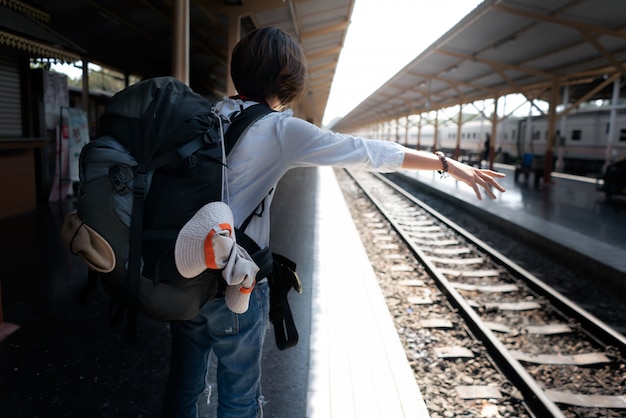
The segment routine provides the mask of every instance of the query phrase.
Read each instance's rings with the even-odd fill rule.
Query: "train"
[[[607,160],[607,148],[609,124],[611,109],[604,107],[581,107],[557,122],[553,150],[554,163],[558,170],[567,173],[595,177],[601,176]],[[544,115],[536,115],[529,117],[509,117],[499,122],[494,147],[496,161],[511,164],[521,164],[524,159],[533,158],[537,161],[543,159],[547,142],[548,121]],[[491,143],[491,123],[489,119],[482,118],[465,122],[462,126],[460,143],[461,159],[474,164],[487,159],[486,149]],[[455,155],[457,140],[457,124],[449,121],[438,124],[437,144],[434,143],[434,125],[425,125],[420,129],[420,148],[440,150],[450,155]],[[89,89],[90,111],[88,116],[91,139],[95,138],[99,132],[99,120],[106,104],[114,94],[96,89]],[[626,106],[621,106],[616,111],[616,122],[614,139],[609,157],[610,163],[626,158]],[[410,147],[417,147],[417,126],[411,126],[407,139],[396,138]],[[82,90],[78,87],[69,86],[69,92],[71,104],[77,106],[81,99]]]
[[[607,147],[609,132],[610,108],[582,108],[567,115],[565,119],[557,121],[555,128],[555,139],[553,147],[553,155],[555,166],[559,166],[559,172],[596,177],[601,174],[607,160]],[[529,156],[540,159],[544,156],[547,143],[548,121],[545,116],[534,115],[530,117],[509,117],[498,123],[496,139],[493,144],[496,161],[513,164],[520,163]],[[470,161],[486,159],[486,149],[491,143],[491,121],[487,119],[479,119],[462,123],[460,146],[461,158]],[[451,155],[455,154],[457,143],[457,124],[448,121],[438,124],[437,144],[434,143],[434,125],[428,125],[421,128],[420,149],[437,149]],[[609,156],[609,162],[616,161],[626,158],[626,105],[616,110],[615,134]],[[406,145],[413,147],[417,146],[417,127],[411,127]]]

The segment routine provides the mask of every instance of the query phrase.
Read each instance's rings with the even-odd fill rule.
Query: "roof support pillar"
[[[606,170],[606,169],[613,161],[613,144],[615,140],[617,130],[616,125],[616,116],[617,108],[620,96],[621,79],[617,78],[614,82],[613,89],[612,102],[610,114],[608,134],[607,135],[607,145],[605,157],[605,162],[602,170],[603,174]]]
[[[493,113],[492,114],[491,134],[487,141],[488,141],[487,147],[488,159],[488,165],[489,169],[493,169],[494,153],[495,143],[497,136],[497,130],[499,118],[498,117],[498,105],[499,97],[494,97]]]
[[[174,0],[173,5],[172,29],[173,31],[172,60],[172,73],[174,77],[186,84],[189,84],[189,56],[190,34],[189,14],[190,12],[190,0]]]
[[[556,114],[556,109],[559,92],[559,79],[555,76],[552,81],[548,117],[548,126],[546,142],[544,169],[544,184],[547,184],[551,182],[551,173],[553,169],[553,153],[555,130],[557,117]]]
[[[460,144],[461,140],[462,122],[463,123],[462,119],[463,111],[463,104],[459,104],[459,111],[458,115],[457,126],[456,145],[453,157],[456,160],[458,160],[460,156],[460,152],[461,146]]]
[[[394,139],[393,137],[394,142],[400,143],[400,118],[396,119],[396,135]]]
[[[562,172],[564,168],[564,149],[566,134],[566,123],[567,117],[565,114],[560,120],[559,134],[556,138],[557,142],[557,158],[555,166],[555,170],[558,172]],[[564,109],[568,107],[567,106],[569,101],[569,86],[564,87],[562,104]]]
[[[439,122],[438,119],[438,110],[436,110],[435,113],[434,127],[433,144],[431,152],[432,151],[433,152],[437,151],[439,146],[438,127]]]
[[[409,135],[410,126],[410,122],[409,115],[407,115],[406,118],[405,132],[404,145],[408,147]]]
[[[532,135],[532,126],[533,122],[532,117],[532,110],[534,106],[534,99],[530,99],[530,105],[529,110],[524,128],[524,136],[522,146],[520,150],[520,154],[519,157],[524,157],[524,154],[533,154]]]
[[[89,114],[89,77],[88,64],[89,64],[87,60],[83,59],[82,62],[82,87],[81,102],[81,106],[82,110]]]
[[[416,150],[420,150],[421,148],[421,138],[422,118],[422,114],[420,113],[418,122],[417,126],[418,130],[417,131],[417,135]]]

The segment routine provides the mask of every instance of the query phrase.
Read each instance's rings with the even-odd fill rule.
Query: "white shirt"
[[[251,125],[241,136],[227,158],[229,205],[232,210],[236,226],[240,226],[265,197],[265,210],[262,217],[253,217],[245,232],[250,237],[262,248],[269,245],[270,219],[269,210],[274,193],[268,196],[269,192],[275,189],[278,182],[288,170],[297,167],[332,166],[383,172],[395,171],[400,168],[404,158],[403,148],[398,144],[390,141],[370,140],[327,131],[301,119],[293,117],[292,110],[268,114]],[[226,98],[216,105],[217,112],[227,117],[233,116],[243,108],[257,103]]]

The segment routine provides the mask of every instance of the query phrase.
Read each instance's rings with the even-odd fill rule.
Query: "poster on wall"
[[[86,112],[80,109],[70,108],[69,111],[69,154],[68,158],[69,170],[69,180],[73,182],[79,182],[79,159],[82,149],[89,141],[89,129]]]
[[[49,200],[52,201],[59,201],[65,199],[69,194],[71,182],[69,181],[68,170],[69,143],[68,126],[66,125],[59,127],[57,125],[56,136],[56,168]]]
[[[79,109],[69,108],[64,114],[61,127],[57,131],[57,155],[56,168],[52,191],[50,197],[50,201],[58,201],[72,196],[73,192],[72,184],[79,181],[79,159],[83,146],[89,142],[89,130],[86,113]]]
[[[44,92],[43,96],[44,100],[44,105],[46,129],[54,131],[59,123],[60,116],[62,107],[67,108],[69,105],[69,93],[67,75],[58,73],[51,71],[44,71]]]

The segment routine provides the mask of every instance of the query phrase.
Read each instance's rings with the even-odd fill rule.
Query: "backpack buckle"
[[[121,167],[118,165],[114,165],[109,168],[109,176],[110,182],[113,187],[118,194],[124,195],[130,192],[132,190],[128,187],[127,183],[134,178],[134,174],[131,168],[125,167]]]
[[[195,168],[198,162],[198,158],[196,155],[192,154],[183,159],[182,164],[183,168],[188,169]]]
[[[148,179],[148,174],[145,172],[137,172],[135,176],[133,187],[133,195],[138,196],[145,197],[149,186]]]

